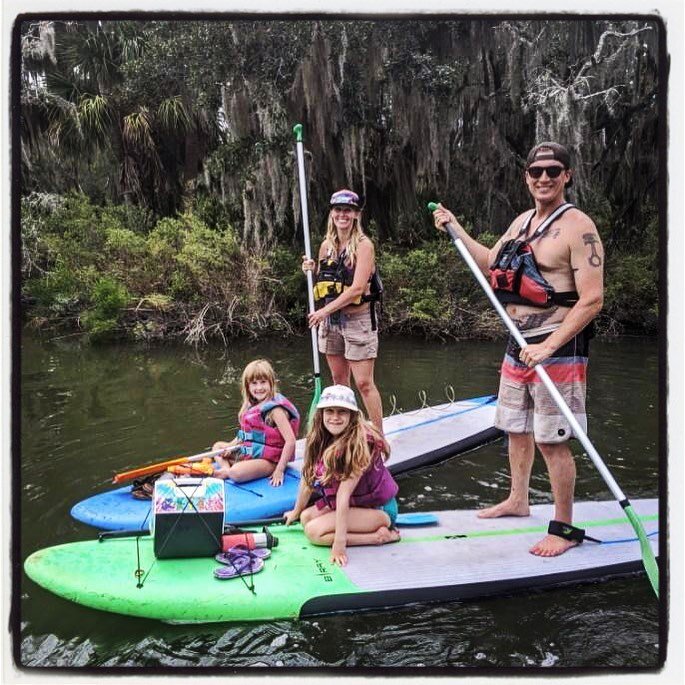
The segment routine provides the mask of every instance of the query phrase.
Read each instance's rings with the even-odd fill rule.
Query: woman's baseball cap
[[[356,412],[360,411],[357,404],[355,395],[351,388],[343,385],[333,385],[323,390],[319,401],[316,407],[317,410],[332,407],[344,408]]]
[[[362,204],[360,196],[352,190],[346,189],[335,191],[330,199],[330,206],[351,206],[361,210]]]

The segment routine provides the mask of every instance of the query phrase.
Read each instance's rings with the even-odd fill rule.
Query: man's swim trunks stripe
[[[520,347],[511,338],[502,364],[495,425],[507,433],[533,433],[536,443],[558,443],[567,441],[573,435],[570,425],[541,381],[534,368],[529,368],[519,360]],[[585,408],[588,343],[587,337],[581,334],[567,343],[542,364],[582,428],[588,429]],[[541,336],[528,341],[532,344],[543,341],[547,336]]]

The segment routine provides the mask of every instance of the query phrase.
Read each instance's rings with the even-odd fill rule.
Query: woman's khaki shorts
[[[369,309],[351,314],[340,312],[338,324],[331,324],[328,319],[319,326],[318,337],[319,352],[330,355],[340,355],[350,361],[358,361],[376,358],[378,353],[378,335],[377,330],[372,330],[370,310]]]

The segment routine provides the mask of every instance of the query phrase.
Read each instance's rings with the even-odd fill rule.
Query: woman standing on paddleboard
[[[374,366],[378,351],[376,304],[380,299],[382,288],[376,269],[374,244],[364,233],[361,221],[362,201],[357,193],[343,188],[331,196],[326,236],[319,249],[318,263],[303,256],[303,271],[313,270],[315,277],[314,298],[317,308],[309,317],[309,327],[318,326],[318,347],[325,355],[335,384],[350,386],[350,376],[352,376],[364,402],[370,420],[382,434],[382,401],[374,380]]]

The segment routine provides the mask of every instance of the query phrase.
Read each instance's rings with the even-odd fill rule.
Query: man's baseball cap
[[[566,169],[570,168],[571,164],[570,154],[566,148],[560,144],[554,142],[546,141],[538,144],[532,148],[528,154],[526,162],[526,167],[530,166],[537,161],[543,161],[556,160],[563,164]]]
[[[330,206],[351,206],[360,209],[362,205],[361,199],[359,195],[353,191],[348,189],[344,189],[334,192],[330,199]]]
[[[567,148],[558,143],[550,141],[544,141],[534,146],[528,154],[526,161],[526,169],[538,161],[558,161],[567,169],[571,169],[571,157]],[[572,185],[572,177],[566,184],[566,188]]]

